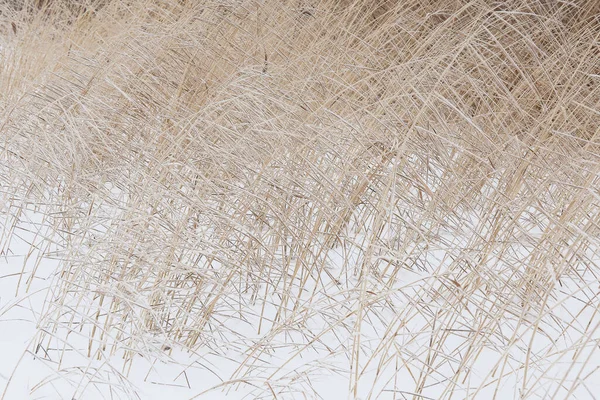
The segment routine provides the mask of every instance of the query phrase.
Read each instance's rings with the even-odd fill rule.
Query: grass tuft
[[[474,398],[574,398],[588,395],[598,367],[593,358],[600,340],[598,281],[600,258],[600,3],[595,1],[513,0],[509,1],[237,0],[87,0],[6,1],[0,8],[0,169],[1,255],[7,255],[25,229],[37,229],[26,253],[35,268],[14,285],[16,292],[30,290],[39,264],[52,257],[59,262],[38,320],[31,352],[72,383],[81,399],[102,383],[126,398],[136,398],[127,380],[132,366],[144,359],[174,363],[184,352],[192,360],[180,375],[195,367],[216,378],[214,385],[177,380],[205,399],[217,393],[247,393],[252,398],[318,398],[331,376],[351,398],[427,399]],[[28,222],[29,215],[42,215],[41,222]]]

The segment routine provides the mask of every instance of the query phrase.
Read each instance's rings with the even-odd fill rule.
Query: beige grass
[[[600,3],[593,0],[431,1],[138,0],[81,2],[24,0],[1,6],[0,133],[2,202],[11,223],[3,227],[0,251],[8,251],[15,227],[26,208],[41,211],[55,234],[46,241],[60,247],[60,268],[36,341],[44,348],[68,349],[75,331],[87,337],[86,357],[107,360],[115,354],[132,361],[144,351],[143,338],[156,333],[171,349],[233,351],[243,357],[234,375],[221,377],[232,391],[242,382],[255,382],[254,398],[313,398],[309,369],[293,380],[267,358],[276,349],[286,349],[290,362],[309,353],[320,355],[312,372],[334,370],[348,378],[350,396],[370,398],[481,398],[501,391],[505,381],[519,398],[568,398],[598,377],[585,371],[600,338],[597,324],[600,216]],[[483,376],[473,376],[478,361],[497,358]],[[328,365],[327,357],[344,356],[345,366]],[[406,374],[410,387],[398,380]]]

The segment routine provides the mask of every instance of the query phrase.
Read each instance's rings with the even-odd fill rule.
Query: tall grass
[[[61,262],[40,320],[36,356],[59,360],[72,349],[91,361],[124,357],[130,368],[140,354],[149,357],[182,349],[232,360],[234,367],[216,390],[251,390],[251,398],[312,398],[319,393],[312,383],[319,374],[334,373],[346,379],[349,397],[408,399],[517,398],[568,398],[585,395],[597,369],[592,357],[600,342],[598,307],[600,193],[600,3],[593,0],[427,1],[341,0],[305,1],[269,0],[217,0],[23,1],[4,3],[0,9],[0,182],[5,216],[0,250],[6,252],[27,210],[42,213],[51,233],[39,243],[57,250],[39,257],[58,257]],[[214,392],[198,392],[202,399]]]

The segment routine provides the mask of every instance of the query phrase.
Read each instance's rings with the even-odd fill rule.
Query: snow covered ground
[[[323,346],[300,348],[288,346],[290,340],[303,341],[291,332],[289,336],[257,333],[258,318],[250,317],[261,313],[261,304],[245,311],[249,318],[245,325],[234,319],[231,327],[239,336],[223,337],[222,352],[208,346],[191,353],[170,343],[159,335],[151,335],[139,341],[146,347],[129,362],[118,354],[96,360],[88,358],[88,336],[77,330],[40,342],[39,335],[48,325],[44,320],[53,303],[53,288],[59,281],[60,263],[52,257],[57,253],[42,213],[27,210],[14,225],[8,215],[2,217],[3,239],[0,288],[0,379],[3,399],[190,399],[319,398],[326,399],[353,398],[347,353],[339,350],[340,343],[352,344],[352,334],[345,338],[334,337],[322,315],[308,320]],[[457,358],[440,363],[431,385],[420,398],[443,398],[452,385],[464,386],[463,397],[510,399],[529,398],[559,398],[594,399],[600,388],[598,343],[600,319],[592,301],[581,298],[576,293],[586,294],[586,289],[566,280],[561,282],[562,289],[547,308],[555,323],[551,326],[540,322],[523,307],[521,319],[531,324],[516,324],[517,319],[500,321],[494,329],[512,331],[513,343],[494,342],[494,334],[484,338],[477,348],[464,349],[465,337],[461,329],[448,333],[439,352],[442,356],[453,355]],[[389,333],[396,329],[396,345],[407,347],[397,350],[431,359],[429,322],[420,313],[404,323],[388,312],[386,320],[364,317],[360,338],[369,351],[362,362],[356,399],[411,399],[416,380],[410,368],[423,360],[407,360],[406,369],[388,360],[388,350],[381,347]],[[442,268],[435,271],[406,272],[400,287],[403,294],[416,293],[432,279],[445,273]],[[451,383],[447,377],[452,375],[453,369],[472,352],[477,353],[476,361],[471,361],[469,381]],[[245,358],[256,343],[262,343],[270,350],[250,356],[260,358],[258,370],[244,371]],[[444,250],[437,250],[428,255],[433,264],[443,265]],[[332,252],[331,261],[340,264],[353,257]],[[429,303],[443,307],[449,303],[442,298],[431,298]],[[268,305],[262,315],[273,316],[277,311]],[[588,283],[597,291],[598,283],[592,277]],[[322,307],[317,297],[313,308]],[[407,335],[420,330],[423,335]],[[391,381],[395,390],[388,390]],[[279,382],[274,388],[270,382]]]

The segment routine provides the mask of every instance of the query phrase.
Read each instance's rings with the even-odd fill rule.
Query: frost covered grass
[[[87,0],[14,0],[0,4],[0,352],[0,399],[151,399],[155,398],[338,399],[589,399],[599,394],[600,178],[600,3],[594,0],[427,1],[341,0],[303,1],[275,0]]]

